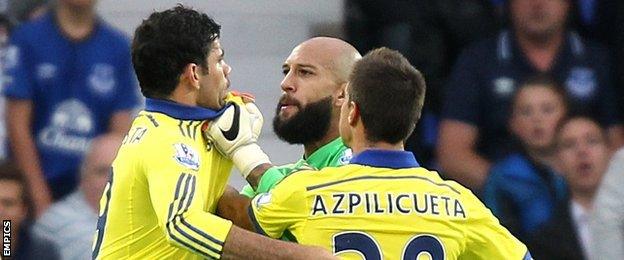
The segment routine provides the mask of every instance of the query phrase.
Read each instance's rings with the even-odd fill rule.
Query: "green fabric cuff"
[[[244,186],[240,192],[240,194],[245,196],[249,198],[253,198],[256,194],[251,185],[247,184],[248,185]]]
[[[264,173],[259,182],[258,187],[255,194],[265,193],[269,191],[275,187],[281,180],[285,178],[284,174],[279,171],[276,167],[271,167]]]

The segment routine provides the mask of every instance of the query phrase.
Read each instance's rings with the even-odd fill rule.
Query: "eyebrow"
[[[298,67],[303,68],[307,68],[315,70],[317,69],[317,67],[313,65],[309,64],[296,64]],[[285,63],[282,65],[282,69],[285,69],[290,67],[289,64]]]

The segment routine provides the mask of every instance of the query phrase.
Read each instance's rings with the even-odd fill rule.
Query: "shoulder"
[[[616,151],[612,158],[612,161],[619,161],[624,162],[624,148],[620,148],[620,149]]]
[[[59,259],[59,249],[56,243],[51,239],[40,235],[33,232],[30,232],[30,238],[28,248],[28,258],[37,259]]]
[[[580,36],[575,31],[570,32],[569,40],[572,47],[574,51],[587,51],[586,56],[591,57],[594,55],[608,55],[609,51],[607,46],[591,39],[587,39]]]
[[[476,41],[468,45],[462,52],[462,57],[465,59],[475,60],[476,61],[485,58],[495,57],[495,54],[498,52],[503,51],[510,46],[509,39],[510,39],[508,31],[503,31],[493,36]]]
[[[184,135],[182,131],[186,129],[182,121],[175,119],[163,114],[143,110],[139,112],[134,121],[131,129],[129,133],[129,136],[133,134],[133,130],[138,131],[135,129],[145,129],[144,137],[147,141],[154,142],[155,145],[162,145],[180,140],[183,140]]]
[[[292,191],[299,190],[304,190],[308,183],[316,178],[319,172],[311,169],[299,170],[295,170],[293,173],[286,178],[285,178],[278,184],[276,188],[279,187],[283,187],[288,186]]]
[[[526,171],[532,171],[532,167],[526,158],[520,154],[516,153],[510,155],[494,164],[490,172],[492,178],[520,177],[525,175]]]
[[[338,149],[335,158],[334,157],[333,162],[332,166],[340,166],[345,165],[349,163],[353,156],[352,151],[351,149],[343,145]]]
[[[174,152],[174,146],[177,144],[183,144],[189,147],[194,147],[193,139],[186,137],[186,127],[179,127],[175,119],[159,113],[154,113],[141,110],[135,119],[128,133],[125,137],[122,143],[122,148],[126,149],[130,148],[136,152],[141,152],[141,158],[151,158],[160,154],[169,156],[169,151]]]
[[[117,47],[121,47],[128,48],[130,43],[130,39],[125,33],[109,24],[109,23],[99,18],[98,24],[99,28],[99,32],[102,36],[106,37],[107,41],[109,41],[116,45]]]
[[[21,24],[11,33],[11,37],[15,39],[26,40],[26,41],[31,40],[35,40],[40,39],[41,33],[50,32],[50,19],[48,14],[43,16],[32,21],[26,22]]]

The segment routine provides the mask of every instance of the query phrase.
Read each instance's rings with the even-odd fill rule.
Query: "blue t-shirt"
[[[490,172],[482,194],[484,203],[501,222],[505,226],[513,233],[521,239],[529,237],[534,232],[543,224],[547,222],[554,216],[555,208],[567,198],[567,186],[564,178],[548,167],[533,162],[525,155],[521,153],[515,153],[496,163],[492,168]]]
[[[73,41],[64,36],[57,24],[53,13],[49,13],[34,21],[24,24],[16,29],[12,35],[6,59],[7,74],[9,78],[3,93],[10,99],[33,100],[33,114],[32,131],[45,176],[54,190],[52,183],[70,190],[75,185],[78,168],[92,138],[107,131],[111,117],[115,112],[133,110],[138,104],[138,88],[132,66],[128,39],[120,32],[98,19],[92,34],[82,41]]]
[[[538,70],[533,67],[517,45],[511,31],[502,31],[498,36],[478,42],[468,48],[462,53],[454,67],[447,86],[445,102],[441,118],[457,120],[479,127],[478,150],[487,158],[491,160],[501,159],[513,149],[508,131],[509,104],[516,87],[529,77],[538,74]],[[620,123],[619,111],[611,74],[611,68],[607,49],[591,42],[583,41],[575,32],[568,32],[564,44],[556,57],[550,73],[563,84],[570,98],[572,112],[580,112],[590,115],[606,126],[612,126]]]

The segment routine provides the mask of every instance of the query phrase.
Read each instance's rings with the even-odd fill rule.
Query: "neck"
[[[338,122],[339,114],[335,115],[332,115],[331,123],[326,133],[321,139],[316,141],[310,142],[304,144],[304,158],[307,158],[316,151],[323,146],[331,142],[340,136]]]
[[[169,97],[168,100],[181,104],[191,106],[197,106],[197,93],[192,91],[187,90],[190,88],[185,87],[182,85],[178,85]]]
[[[89,36],[95,26],[96,17],[94,8],[77,8],[59,1],[56,7],[56,18],[60,28],[67,36],[74,40],[81,40]]]
[[[91,209],[98,215],[100,198],[101,193],[94,194],[94,192],[89,192],[86,187],[81,187],[81,192],[84,197],[85,200]]]
[[[335,129],[331,130],[329,130],[325,136],[320,140],[317,141],[304,144],[304,154],[305,158],[309,158],[309,156],[325,145],[331,142],[337,138],[339,137],[338,131]]]
[[[571,194],[572,200],[581,205],[584,209],[588,211],[592,209],[594,196],[594,192],[574,192],[574,190]]]
[[[535,149],[527,148],[526,151],[527,154],[530,159],[541,164],[546,165],[551,167],[553,166],[554,158],[554,152],[550,149]]]
[[[356,141],[352,144],[351,148],[354,154],[358,154],[366,150],[370,149],[389,150],[404,151],[404,147],[402,142],[401,142],[394,144],[389,143],[385,142],[381,142],[361,141]]]
[[[21,228],[12,226],[11,235],[11,251],[16,253],[19,245],[20,233],[20,229]]]
[[[536,68],[541,71],[548,71],[552,65],[553,62],[559,49],[562,45],[564,40],[564,31],[559,31],[546,35],[530,35],[526,33],[516,33],[519,46],[522,51]]]

